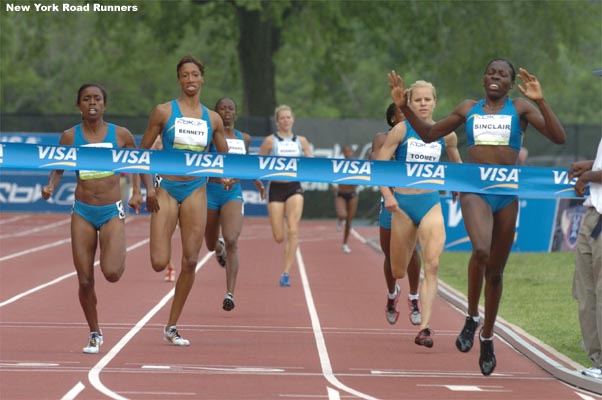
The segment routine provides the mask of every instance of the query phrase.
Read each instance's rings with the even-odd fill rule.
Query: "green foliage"
[[[506,320],[520,327],[530,334],[582,365],[589,367],[590,363],[580,346],[581,336],[577,313],[577,303],[572,297],[572,280],[574,268],[574,253],[512,253],[508,260],[504,274],[503,296],[500,306],[499,315]],[[444,252],[440,258],[439,278],[465,295],[467,290],[467,267],[470,254],[462,252]],[[481,295],[481,307],[484,299]]]
[[[243,92],[237,48],[239,35],[236,17],[236,7],[259,11],[280,29],[280,47],[274,58],[276,65],[276,102],[291,104],[297,116],[319,118],[379,118],[389,101],[386,73],[395,68],[409,84],[417,79],[430,80],[436,85],[439,95],[435,118],[445,115],[463,99],[483,97],[481,79],[486,62],[492,57],[506,57],[535,74],[540,80],[547,99],[563,123],[585,123],[602,124],[602,80],[592,77],[591,71],[602,67],[602,2],[586,0],[561,0],[544,2],[515,0],[499,2],[441,0],[437,1],[285,1],[243,0],[203,2],[183,1],[140,1],[127,2],[139,5],[139,11],[132,13],[69,13],[3,12],[0,16],[1,35],[0,66],[1,87],[0,108],[2,112],[31,113],[74,113],[74,93],[83,82],[96,81],[106,86],[110,97],[110,113],[130,115],[148,115],[153,106],[178,96],[179,89],[175,76],[175,65],[182,56],[189,53],[199,57],[206,65],[206,84],[203,88],[202,100],[211,107],[218,98],[227,95],[241,103]],[[250,101],[259,95],[250,93]],[[19,4],[35,4],[31,0]],[[512,96],[521,96],[517,89]]]

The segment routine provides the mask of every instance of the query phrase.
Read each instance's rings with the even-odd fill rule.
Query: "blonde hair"
[[[435,100],[437,99],[436,90],[434,86],[431,82],[429,82],[422,80],[417,80],[417,81],[413,83],[407,91],[406,95],[407,97],[407,101],[410,101],[412,96],[413,90],[419,88],[430,88],[432,92],[433,96]]]
[[[282,104],[284,105],[280,105],[275,108],[274,116],[274,120],[277,121],[278,119],[279,113],[286,110],[290,111],[291,114],[294,118],[294,116],[293,112],[290,106],[286,105]]]

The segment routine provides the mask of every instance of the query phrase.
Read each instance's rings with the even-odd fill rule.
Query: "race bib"
[[[474,141],[476,145],[508,145],[510,140],[512,116],[508,115],[477,115],[474,117],[473,130]]]
[[[226,138],[226,139],[228,146],[228,153],[233,154],[246,154],[246,149],[244,141],[239,139],[234,139]]]
[[[425,143],[421,140],[412,138],[407,141],[407,149],[406,162],[438,162],[440,158],[442,147],[440,143],[436,142],[429,143]]]
[[[83,180],[95,179],[102,178],[114,175],[114,172],[110,171],[101,171],[83,170],[79,170],[79,178]],[[82,145],[81,147],[91,147],[108,148],[112,148],[114,144],[106,142],[100,143],[90,143]]]
[[[199,152],[203,152],[207,146],[208,142],[208,130],[207,121],[200,119],[183,117],[175,119],[175,128],[173,149],[175,149]]]
[[[278,143],[278,154],[276,155],[283,156],[288,156],[290,157],[301,156],[301,150],[297,142],[289,141],[281,141],[279,142]]]

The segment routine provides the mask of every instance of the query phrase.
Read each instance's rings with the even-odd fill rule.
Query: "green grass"
[[[572,296],[572,285],[574,266],[574,254],[567,252],[555,252],[551,253],[512,253],[508,261],[504,274],[504,290],[500,307],[499,316],[521,328],[581,365],[589,367],[590,363],[581,347],[581,336],[577,312],[577,303]],[[439,273],[440,279],[465,295],[467,286],[467,266],[470,253],[462,252],[444,252],[441,257]],[[483,295],[481,295],[481,306],[483,306]]]

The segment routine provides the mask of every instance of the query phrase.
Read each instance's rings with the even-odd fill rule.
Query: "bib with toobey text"
[[[436,142],[428,143],[424,143],[422,140],[411,138],[407,142],[407,149],[406,162],[438,162],[440,158],[442,147],[440,143]]]
[[[512,116],[508,115],[475,115],[473,123],[473,134],[475,145],[509,145],[511,132],[511,126]]]
[[[79,170],[79,178],[83,180],[95,179],[102,178],[114,175],[114,172],[110,171],[101,171],[83,170]],[[82,145],[81,147],[89,147],[110,148],[114,147],[112,143],[104,142],[99,143],[90,143]]]
[[[205,120],[194,118],[182,117],[180,118],[175,118],[175,127],[173,148],[175,149],[199,152],[203,152],[207,146],[208,142],[208,128],[207,123]]]

